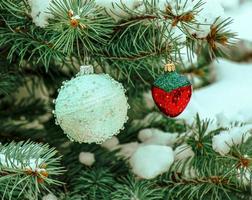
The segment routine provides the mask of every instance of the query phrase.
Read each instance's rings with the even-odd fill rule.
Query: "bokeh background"
[[[188,108],[181,117],[186,119],[189,121],[193,121],[192,117],[198,112],[204,118],[216,119],[224,124],[236,121],[245,122],[252,122],[252,91],[251,87],[252,83],[252,0],[219,0],[224,8],[226,17],[231,17],[233,21],[229,28],[237,34],[237,40],[235,45],[231,51],[229,58],[225,59],[223,58],[215,60],[210,67],[212,70],[212,83],[207,86],[195,91],[192,100],[189,105]]]

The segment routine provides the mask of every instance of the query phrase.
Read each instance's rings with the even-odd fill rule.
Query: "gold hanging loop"
[[[164,66],[164,71],[167,72],[172,72],[176,70],[176,68],[174,64],[175,63],[169,63]]]

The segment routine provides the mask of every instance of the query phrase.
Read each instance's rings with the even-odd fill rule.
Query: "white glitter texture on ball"
[[[125,94],[125,90],[121,84],[106,74],[92,74],[92,66],[83,66],[77,76],[69,81],[64,83],[59,92],[59,94],[55,102],[55,109],[54,114],[56,118],[56,124],[59,124],[60,126],[72,141],[77,141],[81,143],[101,143],[106,140],[119,133],[127,119],[127,111],[129,107]]]

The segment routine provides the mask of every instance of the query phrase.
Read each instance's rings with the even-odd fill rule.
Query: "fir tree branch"
[[[102,9],[96,6],[95,1],[75,1],[73,0],[67,1],[53,1],[50,11],[54,17],[51,23],[52,25],[47,28],[51,32],[53,33],[53,37],[51,41],[55,49],[58,49],[65,53],[70,54],[74,52],[79,56],[83,55],[79,52],[84,49],[89,52],[94,52],[98,50],[103,45],[107,43],[110,35],[113,23],[111,18],[102,14]]]
[[[50,149],[47,145],[37,144],[27,141],[29,142],[25,142],[13,143],[7,144],[0,147],[0,170],[1,174],[0,179],[1,188],[0,192],[3,199],[9,199],[13,198],[17,199],[21,198],[21,199],[27,196],[33,197],[34,199],[38,199],[38,194],[42,190],[48,190],[48,185],[59,185],[63,183],[56,181],[54,177],[59,175],[63,172],[61,167],[59,165],[59,158],[55,158],[56,152],[54,149]]]

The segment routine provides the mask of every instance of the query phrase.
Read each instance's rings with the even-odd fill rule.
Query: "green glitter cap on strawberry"
[[[166,115],[170,117],[176,117],[182,113],[184,111],[188,104],[191,98],[192,92],[192,85],[188,78],[184,76],[179,74],[175,71],[175,67],[174,64],[169,64],[165,66],[165,74],[162,75],[157,78],[154,83],[152,87],[152,96],[157,106],[160,110],[162,112]]]

